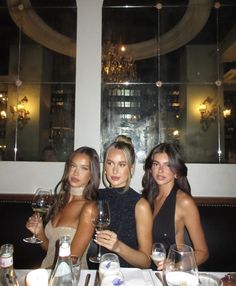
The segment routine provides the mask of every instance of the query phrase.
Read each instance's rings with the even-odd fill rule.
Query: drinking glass
[[[119,259],[117,255],[113,253],[106,253],[101,256],[99,268],[99,277],[101,282],[105,275],[120,275],[120,266]]]
[[[34,214],[35,215],[39,217],[37,218],[42,218],[43,216],[48,210],[50,206],[52,201],[52,197],[51,194],[52,194],[51,190],[40,188],[36,190],[36,191],[31,204]],[[34,243],[38,244],[43,242],[43,241],[37,238],[35,233],[34,231],[33,236],[29,237],[23,239],[24,242],[29,243]],[[35,226],[35,231],[37,227],[37,223]]]
[[[74,279],[75,285],[78,285],[80,279],[81,271],[81,260],[79,257],[78,260],[73,264],[72,265],[72,270],[74,275]]]
[[[154,242],[152,248],[152,252],[151,257],[153,261],[156,265],[158,268],[158,264],[163,261],[165,260],[166,256],[166,251],[164,245],[162,243]]]
[[[163,277],[164,285],[173,286],[197,286],[199,282],[198,277],[198,270],[193,249],[189,246],[184,244],[179,244],[177,245],[175,244],[170,247],[167,258],[165,261],[163,269]]]
[[[110,222],[110,214],[109,205],[107,201],[100,200],[96,202],[94,209],[91,216],[91,221],[96,230],[100,231],[105,229],[109,226]],[[99,263],[101,258],[101,247],[102,246],[98,245],[98,251],[97,255],[89,258],[90,261],[94,263]]]

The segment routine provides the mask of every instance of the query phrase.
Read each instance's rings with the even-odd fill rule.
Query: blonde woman
[[[133,145],[130,139],[122,135],[118,136],[117,140],[108,147],[105,153],[104,161],[103,174],[104,184],[108,187],[99,191],[99,199],[105,200],[109,202],[111,217],[111,223],[107,230],[97,231],[95,242],[103,247],[103,252],[115,252],[119,257],[120,263],[122,267],[133,267],[148,268],[150,264],[150,256],[152,244],[152,213],[148,202],[138,193],[130,187],[130,182],[134,171],[135,159],[135,154]]]

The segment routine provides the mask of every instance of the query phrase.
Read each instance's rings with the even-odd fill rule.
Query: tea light
[[[26,277],[26,286],[48,286],[48,271],[45,269],[36,269],[29,272]]]

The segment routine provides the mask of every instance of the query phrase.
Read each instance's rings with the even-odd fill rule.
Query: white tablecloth
[[[141,270],[143,277],[144,280],[146,284],[146,286],[162,286],[161,282],[158,279],[155,274],[155,271],[153,271],[149,269],[144,269],[142,270]],[[90,277],[89,285],[87,286],[94,286],[96,274],[96,270],[82,270],[81,273],[80,280],[78,286],[84,286],[86,276],[89,272],[91,276]],[[16,272],[20,285],[21,286],[25,286],[24,279],[25,281],[25,277],[30,270],[16,270]],[[226,273],[222,272],[209,272],[209,274],[212,274],[220,278],[224,277]],[[124,268],[121,269],[124,274],[129,270]],[[138,286],[136,282],[134,286]]]

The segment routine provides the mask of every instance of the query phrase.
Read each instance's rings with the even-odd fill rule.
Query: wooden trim
[[[33,194],[0,194],[0,202],[31,202],[33,198]]]
[[[236,197],[193,197],[197,205],[235,205],[236,207]],[[0,203],[1,201],[12,202],[31,202],[33,197],[33,194],[0,194]]]
[[[197,205],[205,205],[203,204],[210,205],[236,205],[236,197],[194,197],[194,199]]]

